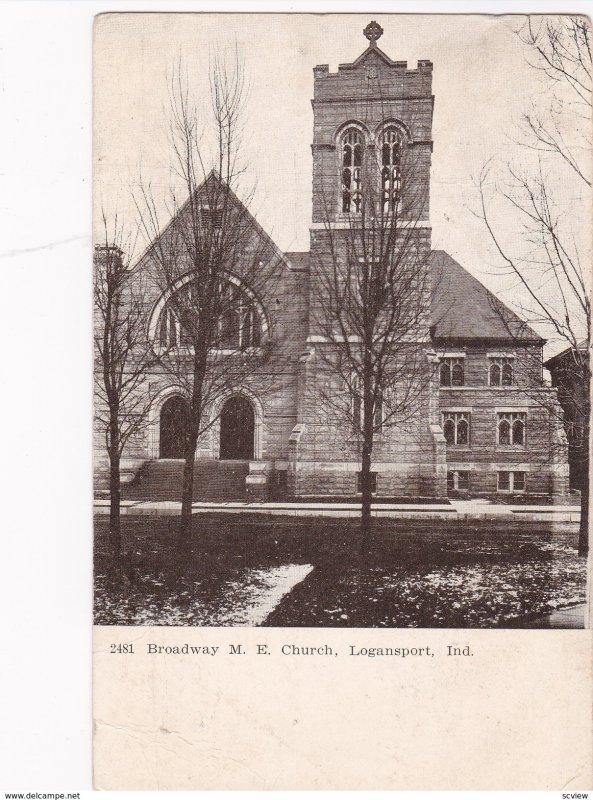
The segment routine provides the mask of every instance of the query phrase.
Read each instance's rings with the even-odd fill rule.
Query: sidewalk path
[[[582,604],[573,607],[557,610],[553,612],[526,620],[516,620],[512,626],[513,628],[546,629],[583,629],[585,626],[585,615],[586,605]]]
[[[484,499],[453,500],[448,504],[395,504],[381,503],[373,506],[373,516],[383,518],[416,519],[424,518],[439,519],[478,519],[555,522],[580,522],[580,510],[578,506],[516,506],[496,504]],[[253,502],[234,501],[230,502],[193,502],[193,513],[250,513],[291,516],[356,517],[360,515],[360,503],[329,503]],[[176,515],[180,513],[181,503],[176,501],[121,501],[121,515]],[[96,499],[94,505],[95,515],[109,514],[109,499]]]

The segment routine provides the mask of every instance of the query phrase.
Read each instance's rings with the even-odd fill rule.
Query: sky
[[[385,29],[378,46],[394,60],[406,60],[412,69],[420,58],[434,63],[433,81],[434,107],[431,183],[432,248],[444,249],[504,299],[515,298],[516,284],[501,275],[501,264],[480,218],[476,181],[484,165],[491,162],[493,178],[503,174],[507,161],[524,165],[533,155],[517,144],[516,124],[529,106],[546,101],[541,74],[528,66],[526,49],[515,32],[523,19],[518,16],[459,15],[275,14],[118,14],[97,17],[94,32],[94,163],[95,208],[116,209],[131,222],[136,212],[129,196],[140,175],[151,184],[156,199],[165,198],[171,184],[167,138],[168,80],[176,61],[182,60],[191,90],[198,99],[208,99],[208,65],[210,52],[229,52],[236,45],[243,58],[250,85],[241,156],[247,168],[246,179],[256,189],[251,206],[261,224],[283,251],[308,250],[311,207],[311,165],[313,66],[327,63],[333,71],[339,63],[353,62],[367,46],[362,30],[372,17]],[[563,185],[562,202],[577,236],[588,242],[590,231],[589,197],[584,199],[573,180],[559,171],[552,176]],[[496,218],[504,233],[513,229],[515,221],[500,215]]]

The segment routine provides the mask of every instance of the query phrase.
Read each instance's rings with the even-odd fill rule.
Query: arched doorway
[[[184,448],[189,412],[187,400],[179,396],[172,396],[162,406],[160,414],[159,459],[181,459],[184,455]]]
[[[230,398],[223,405],[220,418],[220,460],[254,460],[254,450],[255,416],[251,402],[245,398],[237,395]]]

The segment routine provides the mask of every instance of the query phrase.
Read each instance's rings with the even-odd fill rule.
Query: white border
[[[304,0],[300,2],[155,0],[98,2],[6,0],[0,4],[0,98],[3,120],[0,132],[1,249],[3,259],[0,325],[3,343],[9,343],[18,329],[19,347],[4,347],[2,369],[7,382],[19,390],[1,393],[0,413],[5,421],[2,452],[2,545],[0,593],[4,621],[0,673],[3,745],[0,791],[82,791],[91,789],[91,329],[91,54],[92,16],[106,11],[246,11],[400,13],[593,13],[592,0],[575,3],[564,0],[457,0],[375,0],[371,11],[359,0]],[[434,794],[399,792],[402,797],[427,798]],[[519,792],[513,797],[541,797],[543,793]],[[14,298],[26,298],[26,322],[23,326],[23,305]]]

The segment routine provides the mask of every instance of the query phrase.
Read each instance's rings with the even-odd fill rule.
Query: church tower
[[[363,31],[369,42],[368,47],[352,64],[340,64],[337,73],[330,73],[328,65],[314,67],[314,97],[312,103],[314,112],[313,157],[313,206],[312,229],[316,230],[330,219],[338,223],[357,211],[363,187],[362,176],[369,161],[375,159],[385,166],[396,167],[392,154],[384,159],[379,151],[385,145],[396,140],[413,155],[417,195],[422,197],[422,206],[415,215],[428,226],[429,214],[428,200],[432,143],[432,119],[434,100],[432,93],[432,62],[425,60],[418,61],[417,69],[408,69],[407,62],[393,61],[376,45],[384,30],[375,22],[371,22]]]
[[[432,143],[432,120],[434,100],[432,93],[432,61],[419,60],[416,69],[409,69],[406,61],[393,61],[376,45],[384,30],[373,20],[363,29],[369,45],[352,64],[340,64],[336,73],[330,73],[328,64],[314,67],[314,96],[312,102],[314,112],[311,245],[312,265],[311,301],[312,332],[314,336],[320,289],[315,274],[323,259],[323,252],[327,247],[327,230],[350,230],[359,223],[368,226],[371,214],[379,215],[394,202],[403,203],[401,224],[413,229],[421,257],[427,262],[431,247],[431,231],[429,219],[429,198]]]
[[[363,30],[369,45],[353,63],[339,65],[337,72],[330,72],[327,64],[314,67],[312,211],[308,349],[301,359],[299,382],[299,423],[291,436],[293,489],[296,494],[356,495],[361,450],[347,427],[337,421],[350,413],[332,415],[327,406],[335,408],[341,394],[357,397],[344,371],[332,377],[331,350],[340,347],[330,331],[332,292],[338,299],[341,291],[330,286],[337,269],[343,270],[335,285],[349,285],[347,303],[360,290],[361,272],[356,265],[364,261],[367,276],[375,269],[368,264],[386,261],[386,247],[393,248],[387,258],[398,261],[399,270],[414,271],[418,313],[404,335],[411,348],[416,347],[415,370],[422,361],[423,385],[416,398],[418,409],[407,425],[382,429],[373,452],[378,496],[445,495],[444,441],[437,420],[435,387],[430,377],[430,273],[431,233],[429,217],[429,199],[433,106],[431,61],[421,60],[413,70],[404,62],[394,61],[376,44],[384,30],[373,20]],[[385,281],[385,292],[396,284]]]

